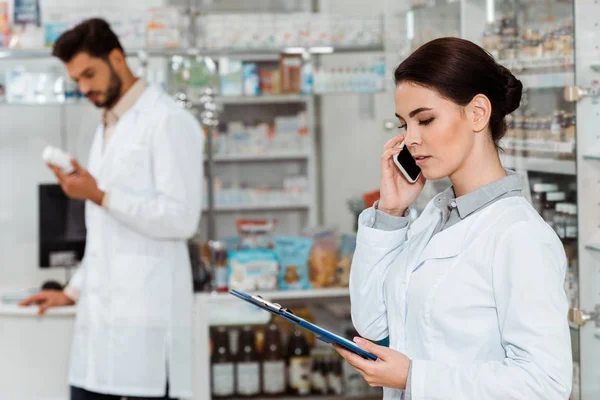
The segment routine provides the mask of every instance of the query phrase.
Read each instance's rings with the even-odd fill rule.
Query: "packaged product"
[[[288,94],[297,94],[301,92],[301,79],[302,59],[302,55],[294,54],[281,54],[279,64],[281,87],[281,93]]]
[[[309,279],[308,259],[313,245],[313,239],[303,237],[283,236],[276,236],[274,239],[275,249],[277,253],[280,265],[279,274],[279,289],[284,290],[295,290],[308,289],[311,287]]]
[[[243,75],[244,95],[249,96],[258,96],[260,93],[260,84],[259,79],[258,68],[256,63],[247,63],[243,65]]]
[[[150,48],[167,48],[180,47],[179,17],[180,18],[178,9],[173,7],[159,7],[148,9],[149,19],[147,25],[147,46]]]
[[[266,249],[242,249],[233,251],[229,253],[229,288],[243,291],[276,290],[278,278],[278,256],[275,251]]]
[[[8,3],[5,1],[0,1],[0,47],[8,47],[9,43],[10,35],[10,27],[8,11]]]
[[[369,208],[372,207],[375,202],[380,199],[380,191],[378,190],[377,190],[365,193],[362,195],[365,206],[365,207]]]
[[[261,248],[264,249],[273,249],[273,234],[277,221],[273,219],[243,219],[236,222],[238,233],[241,239],[240,248],[249,249]]]
[[[340,238],[340,242],[336,278],[336,283],[340,286],[345,287],[349,285],[350,270],[353,257],[356,246],[356,234],[343,234]]]
[[[336,231],[332,229],[318,229],[311,232],[309,231],[305,232],[305,236],[310,236],[314,242],[309,258],[309,276],[312,287],[319,288],[330,286],[334,284],[337,267],[337,238]]]
[[[226,58],[221,58],[219,61],[219,70],[221,94],[225,96],[238,96],[242,95],[242,62],[238,60],[233,60]]]

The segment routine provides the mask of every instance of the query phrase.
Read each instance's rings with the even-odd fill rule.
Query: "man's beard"
[[[99,103],[93,102],[96,107],[101,108],[110,108],[115,105],[119,98],[121,92],[122,86],[122,80],[116,73],[110,64],[108,64],[111,73],[108,88],[103,92],[89,92],[86,96],[88,98],[93,95],[103,94],[105,98],[104,102]]]

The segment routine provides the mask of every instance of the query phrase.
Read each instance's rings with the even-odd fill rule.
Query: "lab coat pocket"
[[[151,190],[152,184],[151,155],[150,148],[145,146],[128,144],[121,147],[116,154],[113,169],[114,182],[119,188],[130,191],[146,193]]]
[[[169,318],[168,314],[171,294],[171,275],[168,270],[172,267],[161,258],[138,254],[127,254],[121,256],[117,256],[112,271],[114,292],[112,297],[113,301],[113,308],[112,313],[117,321],[129,323],[142,324],[147,326],[158,325],[164,325]]]

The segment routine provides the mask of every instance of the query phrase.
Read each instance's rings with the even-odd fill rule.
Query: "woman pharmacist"
[[[381,161],[381,201],[361,214],[350,284],[353,323],[363,337],[376,341],[389,337],[390,347],[381,347],[362,339],[354,339],[358,345],[378,356],[378,361],[370,361],[338,348],[339,353],[372,385],[384,387],[384,399],[441,400],[549,400],[568,399],[571,387],[572,365],[566,296],[563,287],[566,263],[563,247],[555,234],[521,194],[521,182],[513,172],[504,170],[498,157],[498,142],[506,131],[504,116],[518,108],[523,87],[515,77],[478,46],[462,39],[442,38],[425,44],[404,61],[395,71],[395,93],[396,115],[404,133],[386,143]],[[426,179],[435,180],[450,177],[452,186],[434,198],[415,222],[409,226],[406,211],[419,195]],[[423,173],[418,183],[409,184],[392,160],[403,140]]]

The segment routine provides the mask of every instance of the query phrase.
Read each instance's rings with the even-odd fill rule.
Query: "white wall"
[[[383,145],[393,134],[383,130],[383,119],[393,117],[394,109],[392,93],[373,95],[375,113],[373,118],[359,116],[359,95],[353,94],[328,95],[322,96],[321,137],[321,158],[323,214],[325,225],[336,226],[342,231],[352,231],[354,218],[345,203],[350,197],[379,188],[379,159]],[[384,0],[361,1],[335,0],[320,0],[320,12],[354,15],[381,15],[384,11]],[[363,54],[334,55],[321,58],[324,66],[340,66],[346,64],[351,66],[363,63],[369,66],[377,53]]]

